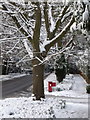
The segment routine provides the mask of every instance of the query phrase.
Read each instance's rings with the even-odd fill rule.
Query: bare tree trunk
[[[41,98],[45,98],[44,91],[44,65],[39,63],[39,61],[35,59],[33,61],[33,93],[36,98],[36,100],[40,100]]]

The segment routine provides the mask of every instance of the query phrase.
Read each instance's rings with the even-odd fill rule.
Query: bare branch
[[[28,36],[26,37],[18,37],[6,38],[0,39],[0,43],[12,40],[16,39],[14,40],[20,39],[24,39],[28,38]]]
[[[25,55],[21,60],[16,63],[16,65],[17,65],[25,59],[28,55]]]
[[[74,13],[72,11],[63,16],[62,20],[60,21],[63,22]]]
[[[62,31],[55,37],[45,46],[46,51],[48,52],[51,46],[52,46],[56,43],[61,40],[70,28],[70,27],[75,21],[75,19],[73,15],[70,21]]]
[[[17,45],[20,41],[20,40],[17,42],[16,43],[12,48],[12,49],[9,50],[6,54],[10,53],[10,51],[11,53],[13,49],[14,50]]]
[[[1,25],[11,28],[15,29],[15,32],[13,34],[19,31],[21,31],[19,30],[25,26],[23,25],[19,28],[9,25],[4,23],[0,23],[0,25]]]
[[[44,16],[46,28],[47,34],[48,39],[49,38],[50,32],[50,27],[49,20],[48,11],[48,7],[47,2],[43,3],[45,4],[44,7]]]
[[[63,53],[67,51],[67,48],[69,51],[72,47],[73,46],[69,47],[73,42],[73,36],[68,43],[60,50],[54,54],[50,55],[48,55],[44,60],[40,60],[39,59],[40,63],[33,66],[35,67],[39,65],[44,64],[48,61],[53,57]]]
[[[36,19],[34,31],[33,38],[33,45],[34,53],[35,51],[40,52],[39,44],[40,40],[39,42],[40,37],[40,33],[41,25],[41,11],[39,3],[37,3],[36,14]]]
[[[10,14],[9,14],[12,18],[16,25],[18,29],[21,28],[20,31],[22,33],[27,37],[28,36],[29,36],[28,39],[31,43],[32,41],[32,39],[30,35],[24,28],[24,26],[22,29],[21,26],[16,16],[14,16]],[[5,8],[3,9],[9,11],[6,5],[3,4],[2,6]]]
[[[27,41],[28,40],[24,39],[23,42],[27,52],[30,58],[34,57],[33,56],[33,52],[28,45]]]
[[[55,25],[55,30],[54,28],[53,32],[51,32],[49,39],[51,40],[54,36],[55,38],[55,34],[59,27],[61,23],[61,21],[67,10],[69,6],[67,5],[66,5],[61,12],[59,16]]]

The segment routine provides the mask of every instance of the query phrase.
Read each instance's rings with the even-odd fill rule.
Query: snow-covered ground
[[[57,98],[47,98],[43,101],[44,100],[40,101],[33,101],[31,97],[29,98],[13,98],[7,99],[2,101],[1,99],[0,104],[0,117],[3,118],[54,118],[52,117],[61,118],[87,118],[88,116],[88,106],[87,104],[73,103],[69,102],[67,103],[66,101],[66,107],[61,109],[61,99],[56,97]]]
[[[85,90],[86,83],[85,82],[80,76],[71,75],[67,75],[63,82],[62,83],[58,83],[56,80],[55,74],[53,73],[47,77],[44,82],[45,86],[45,92],[46,98],[41,100],[42,101],[33,101],[33,97],[28,97],[30,98],[25,97],[13,98],[7,98],[3,100],[0,100],[0,118],[88,118],[88,95]],[[57,85],[53,92],[48,92],[48,81],[52,81],[56,82]],[[78,87],[78,81],[80,85]],[[60,91],[57,90],[60,88]]]
[[[21,77],[27,75],[25,74],[16,73],[12,73],[8,75],[0,75],[0,81],[12,80],[12,78],[16,78]]]
[[[86,85],[87,85],[84,79],[79,75],[73,75],[71,74],[66,76],[66,77],[63,81],[62,83],[58,83],[58,81],[56,81],[56,77],[54,73],[52,73],[47,79],[46,77],[45,84],[45,94],[48,95],[60,96],[63,97],[61,96],[66,97],[80,98],[84,98],[88,99],[88,94],[86,94]],[[56,86],[54,91],[52,92],[48,92],[48,81],[52,81],[56,82],[57,85]],[[60,93],[58,90],[56,89],[60,89]]]

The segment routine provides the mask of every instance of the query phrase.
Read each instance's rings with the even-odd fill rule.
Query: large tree
[[[45,97],[44,92],[44,62],[48,60],[52,55],[48,56],[48,53],[53,46],[54,48],[57,43],[57,46],[62,48],[57,54],[62,52],[65,51],[68,46],[72,43],[74,35],[72,33],[70,36],[71,39],[69,40],[66,39],[65,43],[62,46],[62,39],[69,35],[66,34],[70,34],[70,26],[72,32],[75,28],[75,24],[77,21],[75,18],[76,13],[74,12],[76,3],[69,2],[61,3],[43,2],[34,2],[26,1],[28,2],[23,1],[22,3],[12,2],[12,0],[8,0],[7,2],[3,2],[1,3],[2,7],[0,8],[2,8],[1,12],[10,17],[13,22],[13,28],[17,28],[15,29],[20,32],[17,34],[20,34],[17,38],[22,40],[28,53],[31,60],[32,60],[33,70],[33,94],[35,95],[36,99],[44,98]],[[12,40],[16,38],[12,38],[14,37],[9,36],[9,38],[5,38],[8,40],[8,39]],[[2,41],[5,40],[5,39],[1,39]],[[28,43],[29,41],[30,45]]]

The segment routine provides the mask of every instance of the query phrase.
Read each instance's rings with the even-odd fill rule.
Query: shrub
[[[66,68],[67,70],[66,63],[66,62],[64,54],[60,54],[62,55],[58,55],[56,58],[54,68],[57,79],[58,82],[62,82],[66,75],[66,70],[67,72]]]
[[[86,87],[87,93],[89,93],[90,95],[90,85],[89,83]]]

